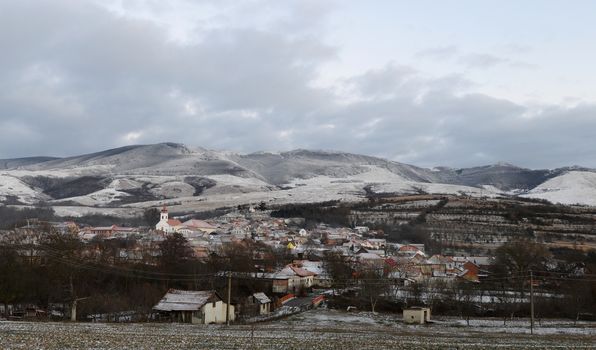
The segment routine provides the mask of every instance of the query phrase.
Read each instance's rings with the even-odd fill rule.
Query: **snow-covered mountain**
[[[545,199],[553,203],[572,204],[586,204],[596,206],[596,172],[582,171],[570,171],[556,177],[550,179],[535,187],[522,196],[533,198],[538,198]]]
[[[493,165],[462,169],[440,168],[428,169],[369,156],[338,152],[301,150],[277,153],[262,152],[242,154],[226,151],[215,151],[173,143],[160,144],[128,146],[85,155],[65,158],[38,157],[18,159],[0,160],[0,201],[9,204],[33,204],[40,201],[50,202],[59,212],[79,211],[83,208],[141,208],[167,203],[178,206],[182,209],[205,209],[264,201],[278,203],[335,200],[361,200],[369,192],[414,193],[457,193],[480,196],[492,196],[514,194],[564,203],[596,205],[596,171],[576,167],[551,170],[532,170],[501,163]]]

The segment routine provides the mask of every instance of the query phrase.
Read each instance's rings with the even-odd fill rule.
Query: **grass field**
[[[254,325],[208,326],[173,324],[102,324],[80,323],[0,322],[0,349],[7,349],[583,349],[596,349],[596,325],[592,323],[583,323],[576,325],[567,321],[553,321],[543,322],[534,335],[528,335],[527,321],[515,321],[504,327],[501,320],[472,320],[471,326],[454,319],[442,319],[437,324],[422,326],[408,326],[401,323],[396,315],[374,315],[367,313],[347,313],[320,308],[279,321]]]

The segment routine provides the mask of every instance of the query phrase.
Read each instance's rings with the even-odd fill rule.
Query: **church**
[[[177,231],[177,227],[181,226],[182,224],[179,220],[175,219],[169,219],[168,211],[166,206],[164,205],[162,209],[161,210],[160,217],[160,221],[156,224],[155,229],[161,231],[165,233],[173,233]]]

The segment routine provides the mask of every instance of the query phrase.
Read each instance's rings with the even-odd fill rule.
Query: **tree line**
[[[202,259],[197,258],[187,240],[178,233],[169,235],[152,250],[132,259],[120,254],[125,248],[129,252],[138,245],[134,238],[124,239],[97,239],[84,243],[73,233],[59,232],[48,225],[31,231],[26,236],[8,242],[0,240],[0,305],[31,304],[43,309],[61,308],[68,309],[77,302],[78,319],[86,320],[89,315],[131,311],[145,315],[150,313],[151,309],[169,288],[193,290],[216,290],[222,295],[227,295],[226,271],[235,271],[251,273],[263,270],[273,270],[290,261],[291,257],[274,251],[267,246],[248,240],[222,248],[221,252]],[[235,299],[241,298],[243,291],[262,291],[256,281],[236,281],[232,291]]]

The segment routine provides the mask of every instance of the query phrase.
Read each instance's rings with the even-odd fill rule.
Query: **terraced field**
[[[498,247],[503,243],[516,238],[529,238],[538,240],[554,248],[569,246],[587,251],[596,248],[596,209],[592,207],[553,205],[548,203],[509,198],[480,198],[438,195],[415,195],[406,197],[381,197],[377,202],[356,204],[351,210],[350,221],[358,225],[372,224],[372,226],[383,224],[393,226],[409,223],[426,232],[444,247],[476,249],[481,253]],[[439,205],[439,199],[445,200],[444,205]]]
[[[330,310],[313,310],[277,322],[253,325],[215,326],[204,326],[173,324],[119,324],[0,322],[0,348],[5,349],[585,349],[596,348],[596,329],[594,324],[585,323],[575,326],[568,322],[549,322],[538,328],[535,335],[526,334],[527,328],[515,323],[500,328],[498,320],[475,320],[470,327],[454,320],[446,320],[429,326],[407,326],[401,323],[396,315],[349,314]]]

